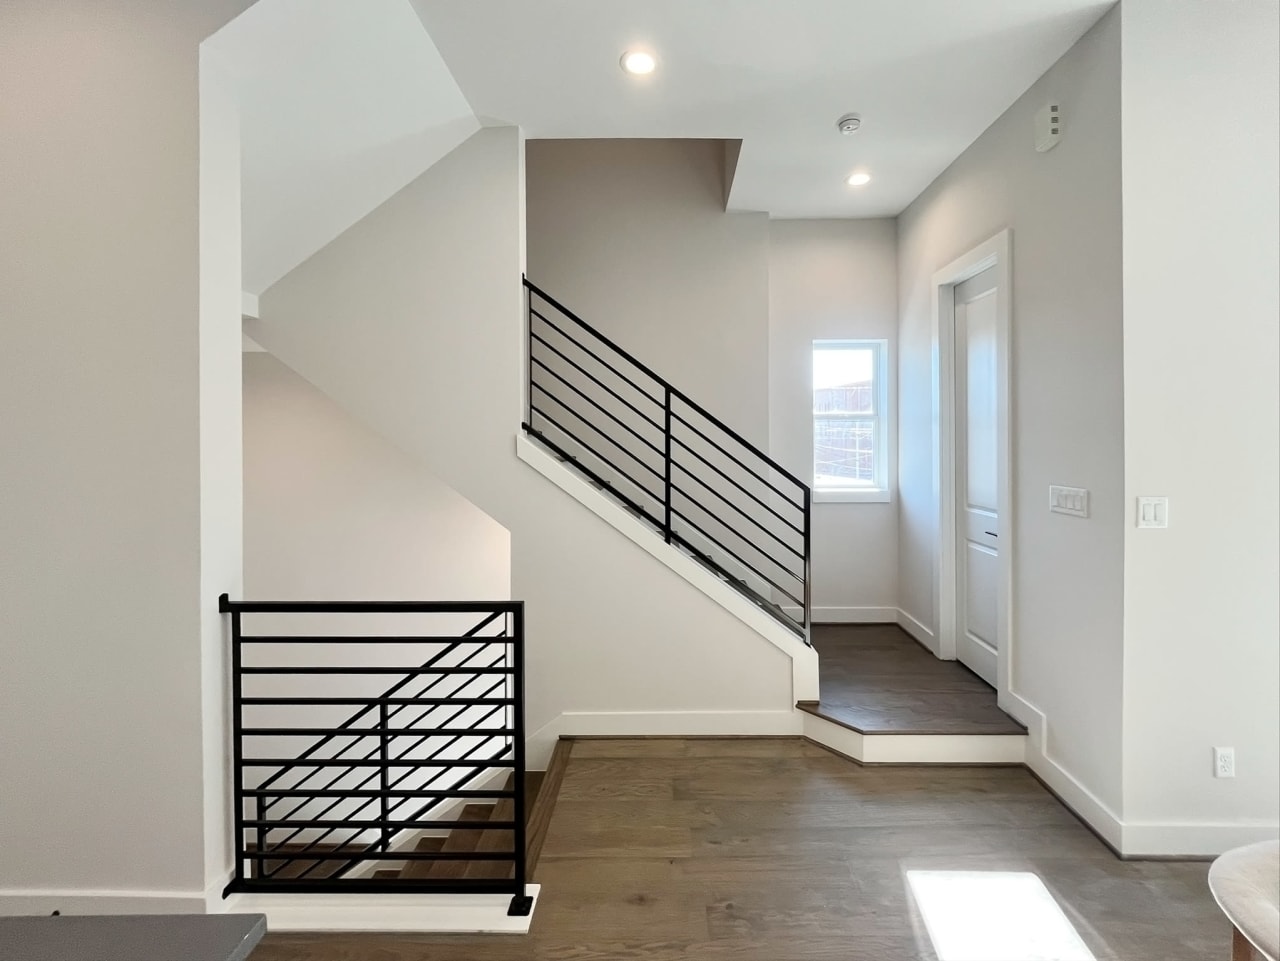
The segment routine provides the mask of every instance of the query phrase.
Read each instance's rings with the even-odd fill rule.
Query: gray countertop
[[[267,930],[265,916],[258,914],[211,915],[77,916],[0,917],[0,961],[245,961]]]

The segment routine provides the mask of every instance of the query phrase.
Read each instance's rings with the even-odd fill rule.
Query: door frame
[[[954,327],[954,288],[990,267],[996,269],[997,299],[997,461],[1001,536],[997,607],[997,623],[1001,642],[997,654],[997,692],[1002,698],[1009,694],[1015,641],[1013,630],[1014,510],[1012,487],[1010,344],[1012,313],[1011,258],[1012,232],[1006,228],[934,273],[932,280],[932,359],[933,485],[938,507],[934,600],[938,618],[937,656],[944,659],[957,658],[958,488],[956,477],[956,365]]]

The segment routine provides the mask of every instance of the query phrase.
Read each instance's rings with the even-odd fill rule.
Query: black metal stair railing
[[[225,892],[511,893],[511,914],[528,914],[524,780],[523,657],[523,605],[518,602],[470,603],[410,602],[234,602],[223,594],[219,607],[231,621],[235,872]],[[511,839],[510,849],[456,852],[403,849],[396,839],[457,829],[496,832]],[[507,861],[511,868],[479,877],[424,877],[420,871],[394,877],[375,877],[372,869],[388,863]],[[511,799],[510,820],[471,820],[442,814],[474,799]],[[305,629],[336,615],[361,617],[355,632],[344,621],[341,633],[297,632],[296,615],[306,615]],[[244,633],[244,617],[272,616],[268,629]],[[408,631],[386,632],[382,626],[409,618]]]
[[[811,624],[811,488],[738,433],[527,279],[526,360],[527,392],[524,431],[651,527],[674,547],[688,554],[808,643]]]

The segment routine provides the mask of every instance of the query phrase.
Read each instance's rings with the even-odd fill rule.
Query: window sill
[[[813,503],[889,503],[892,499],[890,491],[881,489],[869,489],[865,490],[813,490]]]

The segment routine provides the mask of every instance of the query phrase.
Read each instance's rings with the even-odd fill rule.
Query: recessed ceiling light
[[[855,172],[848,177],[846,183],[850,186],[862,186],[870,182],[872,178],[868,173],[862,172]]]
[[[652,74],[656,67],[656,59],[652,54],[641,50],[630,50],[623,54],[620,61],[622,69],[629,74],[640,76]]]

